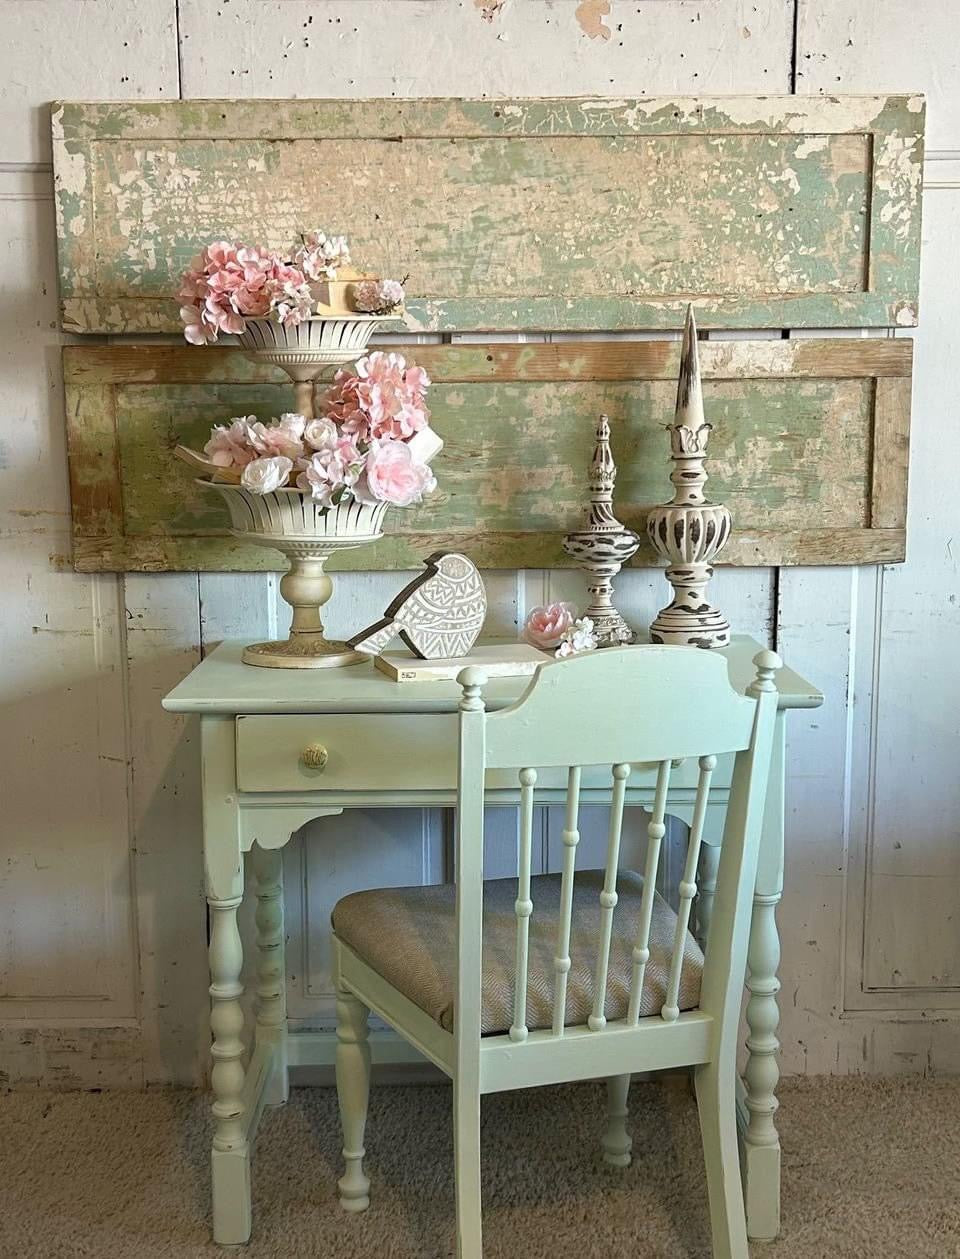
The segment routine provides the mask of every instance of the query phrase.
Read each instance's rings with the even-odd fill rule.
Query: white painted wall
[[[953,335],[957,320],[956,240],[960,237],[960,77],[952,0],[609,0],[579,6],[570,0],[88,0],[5,0],[0,128],[0,659],[0,1081],[127,1085],[200,1078],[205,1066],[205,916],[201,891],[196,730],[159,710],[159,698],[218,638],[263,635],[278,616],[275,578],[231,575],[79,576],[69,570],[68,508],[46,103],[52,99],[224,96],[502,95],[924,90],[930,97],[921,333],[918,337],[908,563],[883,570],[727,570],[717,577],[717,593],[737,628],[769,640],[829,694],[823,710],[794,716],[790,744],[787,893],[781,908],[784,1066],[789,1072],[960,1070],[960,790],[956,771],[960,676],[951,654],[960,629],[957,560],[960,551],[958,392]],[[443,860],[443,818],[369,814],[350,864],[336,858],[338,820],[288,848],[291,1010],[306,1021],[329,1017],[323,925],[331,898],[367,878],[438,878]],[[571,574],[491,575],[494,625],[510,630],[526,608],[552,595],[579,594]],[[397,578],[363,575],[341,580],[334,620],[352,628],[380,612]],[[623,582],[624,604],[637,623],[648,622],[665,596],[660,575],[635,571]],[[490,838],[491,870],[509,864],[506,834]]]

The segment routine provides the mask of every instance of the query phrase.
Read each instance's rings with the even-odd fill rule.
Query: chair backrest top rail
[[[541,666],[517,703],[487,716],[485,757],[486,769],[537,768],[647,763],[742,751],[750,744],[755,706],[753,699],[739,694],[730,686],[725,660],[700,648],[652,645],[612,649]],[[582,716],[575,726],[569,723],[571,704]],[[482,686],[482,674],[474,675],[473,684]]]

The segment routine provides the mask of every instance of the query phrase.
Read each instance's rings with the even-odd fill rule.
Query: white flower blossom
[[[294,466],[293,460],[280,455],[256,459],[246,465],[241,475],[241,483],[245,489],[260,496],[273,492],[283,486]]]
[[[340,438],[340,431],[332,420],[326,418],[318,417],[307,423],[302,435],[305,445],[314,451],[331,450],[337,445]]]
[[[564,633],[563,637],[555,653],[556,657],[562,659],[584,652],[597,649],[598,645],[598,640],[594,630],[594,621],[588,617],[578,618]]]

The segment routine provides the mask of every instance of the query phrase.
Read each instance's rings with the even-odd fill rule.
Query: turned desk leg
[[[256,937],[257,957],[256,1045],[269,1045],[272,1051],[270,1074],[264,1094],[265,1105],[285,1104],[289,1095],[287,1045],[287,1031],[282,853],[280,849],[265,849],[256,844],[250,853],[257,880]]]
[[[778,716],[748,949],[747,988],[750,994],[746,1010],[748,1058],[744,1075],[740,1124],[748,1237],[756,1241],[776,1238],[780,1227],[780,1143],[774,1117],[778,1106],[776,1091],[779,1079],[778,1053],[780,944],[775,912],[782,895],[783,877],[784,789],[784,713]]]
[[[235,739],[233,718],[210,714],[201,723],[203,783],[204,867],[209,919],[209,953],[212,1047],[213,1135],[211,1161],[214,1241],[224,1245],[248,1242],[251,1230],[251,1192],[249,1144],[250,1102],[246,1093],[247,1074],[244,1067],[244,1021],[241,976],[243,953],[236,915],[244,893],[244,873],[235,805]]]
[[[211,1049],[214,1132],[211,1155],[214,1240],[222,1244],[247,1242],[251,1231],[250,1168],[244,1098],[243,1033],[244,1017],[240,999],[243,992],[240,976],[242,964],[242,947],[237,924],[237,911],[242,898],[238,896],[224,901],[208,897],[210,911],[210,940],[209,947],[212,1045]]]

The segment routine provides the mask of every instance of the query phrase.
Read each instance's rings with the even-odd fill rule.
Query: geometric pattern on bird
[[[469,558],[459,553],[435,552],[425,562],[426,570],[400,591],[385,611],[383,618],[348,640],[351,647],[365,654],[377,655],[399,634],[411,651],[421,659],[452,659],[468,655],[483,627],[487,605],[485,588],[477,568]]]

